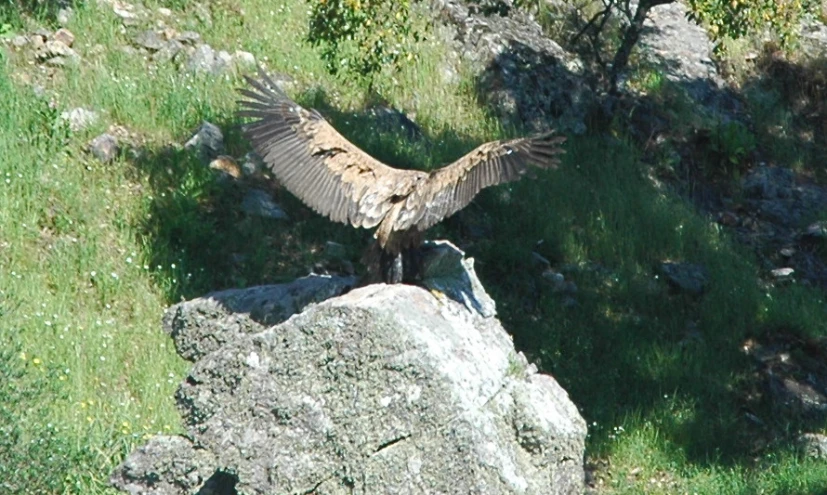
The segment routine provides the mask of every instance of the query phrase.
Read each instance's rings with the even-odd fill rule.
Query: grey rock
[[[219,73],[233,66],[233,57],[227,51],[221,50],[216,55],[216,66],[213,71],[215,73]]]
[[[60,26],[64,26],[68,24],[73,16],[74,13],[72,7],[65,7],[59,9],[56,16],[56,20]]]
[[[134,7],[133,5],[127,4],[113,3],[113,13],[117,16],[123,21],[132,20],[137,20],[139,16],[138,13],[133,11]]]
[[[827,436],[822,434],[810,433],[806,433],[799,436],[797,440],[798,445],[804,455],[810,457],[820,459],[827,459]]]
[[[32,47],[36,52],[41,50],[45,44],[46,37],[37,34],[33,34],[28,37],[29,43],[31,43]]]
[[[785,193],[780,191],[788,190],[794,186],[794,173],[791,169],[783,167],[757,167],[749,172],[742,180],[742,189],[745,195],[755,198],[771,200],[781,197],[789,197],[789,193]]]
[[[53,40],[58,41],[62,43],[68,47],[72,46],[75,40],[75,36],[72,32],[65,28],[61,28],[53,34]]]
[[[157,63],[165,63],[172,60],[184,49],[184,45],[177,40],[173,39],[165,43],[164,46],[157,51],[152,56],[152,60]]]
[[[236,340],[243,335],[260,332],[273,325],[283,322],[309,305],[345,293],[355,285],[356,277],[321,276],[311,275],[286,284],[259,286],[246,289],[234,289],[211,293],[203,297],[175,305],[166,311],[163,320],[164,331],[172,337],[178,353],[185,359],[194,361],[217,349],[225,343]]]
[[[118,470],[113,473],[110,482],[119,489],[134,495],[149,494],[193,493],[206,484],[216,471],[215,457],[208,451],[196,448],[189,439],[177,436],[155,436],[128,457]],[[151,484],[146,484],[147,480],[156,480]]]
[[[186,64],[186,69],[191,72],[217,75],[232,66],[232,56],[226,51],[215,52],[215,50],[205,43],[196,47]]]
[[[161,34],[154,30],[145,30],[135,35],[132,39],[133,43],[138,46],[152,51],[156,51],[160,50],[166,46],[167,42]]]
[[[712,56],[714,45],[704,28],[687,19],[687,6],[679,1],[653,7],[644,24],[644,29],[640,39],[641,54],[659,68],[668,80],[679,83],[694,100],[702,104],[714,113],[728,115],[734,115],[741,105],[735,95],[729,91],[727,83],[719,73]]]
[[[162,15],[160,16],[168,17],[172,15],[172,10],[168,8],[163,7],[159,7],[157,10],[158,14]]]
[[[249,189],[245,195],[242,201],[241,207],[244,212],[248,214],[268,218],[284,220],[289,218],[286,213],[272,198],[269,192],[259,189]]]
[[[790,279],[795,271],[793,268],[787,267],[778,268],[771,270],[772,277],[778,280],[785,280]]]
[[[198,72],[211,73],[215,65],[215,52],[208,44],[204,44],[197,47],[187,63],[186,69],[193,72]]]
[[[815,417],[822,417],[827,411],[827,395],[809,383],[788,376],[778,375],[770,373],[768,377],[770,393],[775,403],[781,408],[794,414]]]
[[[176,40],[182,43],[191,45],[195,45],[201,41],[201,37],[197,32],[191,31],[185,31],[178,34],[175,38]]]
[[[708,273],[705,267],[701,265],[691,263],[675,262],[662,262],[659,267],[660,273],[664,275],[667,281],[671,285],[679,290],[690,294],[694,294],[698,295],[704,293],[708,278]]]
[[[371,108],[368,113],[377,120],[381,128],[388,132],[394,132],[403,134],[409,140],[413,141],[420,140],[423,134],[421,128],[403,112],[383,105],[379,105]]]
[[[89,145],[89,150],[100,162],[107,163],[115,159],[119,151],[118,139],[114,136],[108,133],[104,133],[94,138]]]
[[[25,36],[21,35],[15,35],[11,40],[11,45],[16,48],[19,49],[24,47],[29,43],[29,39]]]
[[[68,123],[71,130],[77,132],[97,123],[99,117],[97,112],[82,108],[75,108],[61,113],[60,118]]]
[[[515,351],[511,339],[495,318],[484,318],[451,301],[442,301],[417,286],[378,284],[354,290],[345,295],[311,306],[283,323],[260,332],[238,336],[197,361],[176,395],[192,445],[181,445],[182,461],[161,449],[161,468],[139,448],[111,476],[121,490],[124,470],[152,473],[144,479],[131,480],[132,493],[191,493],[198,488],[174,486],[187,470],[202,480],[210,469],[231,474],[234,491],[247,494],[288,493],[368,494],[377,493],[439,493],[556,494],[582,493],[584,486],[583,456],[586,425],[565,392],[552,377],[539,374]],[[195,445],[207,454],[195,464]],[[169,491],[151,491],[161,486],[170,487]]]
[[[203,121],[200,127],[195,133],[184,145],[185,149],[190,149],[195,150],[199,157],[205,164],[208,163],[218,156],[223,154],[224,149],[223,134],[219,127],[207,121]]]
[[[265,167],[261,158],[256,152],[248,152],[245,156],[242,162],[241,169],[243,176],[253,176],[265,170]]]
[[[813,223],[808,226],[805,235],[811,238],[816,239],[823,239],[827,238],[827,222],[823,221]]]
[[[80,56],[71,48],[61,41],[57,40],[47,40],[39,50],[38,48],[36,55],[39,60],[46,60],[61,56],[62,58],[76,61],[80,59]]]
[[[255,57],[252,53],[240,50],[236,50],[233,55],[233,60],[236,65],[241,68],[247,69],[251,69],[256,67],[256,61]]]
[[[465,3],[459,0],[433,0],[430,7],[443,26],[436,31],[458,55],[461,62],[475,74],[479,93],[501,119],[512,124],[537,130],[545,130],[552,127],[576,133],[585,132],[584,115],[592,102],[594,93],[585,79],[582,63],[573,55],[545,36],[539,23],[530,15],[519,9],[512,9],[507,16],[487,15],[472,12]]]
[[[495,317],[496,313],[496,306],[494,301],[484,289],[475,272],[473,258],[464,258],[464,252],[448,241],[443,240],[429,241],[424,242],[421,247],[423,262],[422,284],[429,289],[443,294],[449,298],[464,305],[469,311],[473,311],[485,318]]]

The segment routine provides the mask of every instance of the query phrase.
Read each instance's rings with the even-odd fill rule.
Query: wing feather
[[[246,99],[241,100],[238,115],[253,120],[243,126],[244,132],[271,172],[288,190],[317,212],[335,221],[367,228],[375,227],[388,217],[394,231],[413,229],[421,232],[466,206],[480,190],[493,185],[513,181],[531,173],[533,168],[556,168],[564,139],[550,132],[526,138],[485,143],[451,164],[427,174],[419,171],[394,169],[376,160],[343,137],[318,112],[305,110],[284,94],[262,70],[260,80],[245,77],[250,87],[238,90]]]
[[[463,208],[484,188],[517,180],[526,175],[533,173],[533,168],[547,169],[556,167],[559,163],[559,155],[564,152],[560,145],[565,141],[565,137],[557,136],[551,131],[531,137],[485,143],[473,150],[450,165],[433,171],[417,193],[408,199],[397,223],[395,230],[415,228],[419,231],[423,231]]]
[[[273,175],[292,193],[317,212],[335,221],[370,228],[380,223],[392,206],[390,198],[396,195],[405,195],[404,187],[428,176],[423,172],[395,169],[378,161],[348,141],[331,126],[318,112],[306,110],[288,98],[262,70],[260,80],[245,77],[249,87],[238,90],[246,98],[239,101],[241,108],[237,115],[253,120],[243,126],[244,133]]]

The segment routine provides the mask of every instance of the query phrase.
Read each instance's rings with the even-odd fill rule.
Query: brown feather
[[[467,206],[481,189],[494,185],[514,181],[531,172],[531,168],[552,168],[557,166],[564,138],[550,132],[526,138],[490,142],[481,145],[453,163],[430,173],[392,168],[375,159],[344,138],[315,110],[308,111],[290,100],[262,70],[260,81],[244,76],[252,89],[238,89],[248,99],[240,100],[239,116],[254,119],[243,127],[245,134],[276,178],[290,191],[314,210],[334,221],[365,228],[379,227],[375,235],[382,248],[394,253],[420,242],[423,231]]]

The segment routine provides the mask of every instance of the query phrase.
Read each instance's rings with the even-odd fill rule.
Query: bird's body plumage
[[[369,155],[343,137],[317,111],[304,109],[284,94],[263,72],[260,81],[246,77],[252,89],[238,90],[249,99],[239,101],[243,108],[238,115],[255,119],[244,126],[245,134],[272,173],[287,189],[315,211],[335,221],[363,228],[377,228],[375,234],[379,247],[393,256],[407,249],[418,246],[425,230],[466,206],[480,190],[486,187],[519,179],[533,168],[554,168],[559,162],[557,155],[562,152],[560,145],[565,139],[550,132],[531,137],[485,143],[451,164],[431,172],[397,169],[384,164]]]

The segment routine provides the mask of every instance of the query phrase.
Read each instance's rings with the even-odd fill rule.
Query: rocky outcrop
[[[544,35],[542,28],[534,18],[519,9],[510,9],[507,16],[472,10],[461,0],[433,0],[430,7],[441,22],[443,37],[463,66],[477,74],[478,93],[503,121],[521,127],[539,130],[555,127],[567,132],[581,133],[585,131],[584,116],[593,96],[593,91],[586,83],[583,66],[578,58]]]
[[[223,493],[462,493],[533,494],[582,493],[584,480],[583,460],[586,425],[565,392],[551,376],[539,374],[513,346],[512,340],[495,318],[484,316],[434,290],[405,285],[371,285],[305,308],[303,312],[269,328],[299,306],[292,284],[227,292],[174,306],[164,322],[182,355],[196,362],[176,395],[187,429],[187,437],[158,436],[131,454],[111,476],[115,487],[134,494]],[[340,290],[342,282],[315,276],[319,296]],[[297,299],[306,302],[310,289]]]

